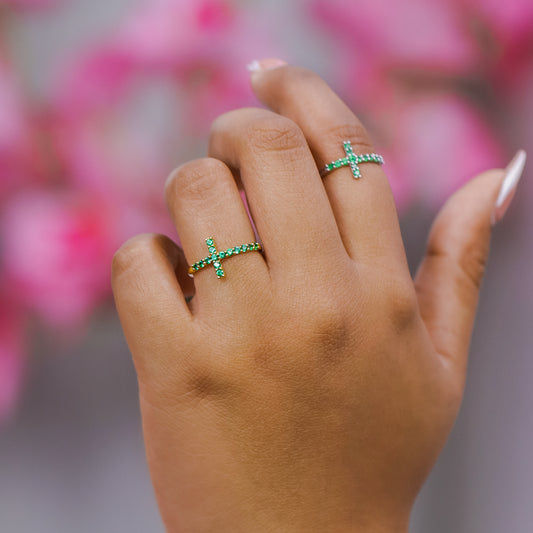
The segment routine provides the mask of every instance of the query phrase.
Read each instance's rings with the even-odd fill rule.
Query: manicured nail
[[[505,171],[505,177],[502,183],[491,217],[491,223],[493,226],[499,222],[504,216],[513,198],[519,181],[523,172],[526,160],[526,152],[523,150],[519,150],[508,165]]]
[[[256,72],[264,70],[268,70],[287,65],[285,61],[275,58],[266,58],[268,59],[256,60],[252,61],[251,63],[247,65],[247,69],[251,72]]]

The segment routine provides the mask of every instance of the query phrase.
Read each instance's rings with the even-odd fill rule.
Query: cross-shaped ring
[[[206,241],[210,255],[190,266],[188,272],[189,276],[193,277],[195,273],[209,265],[213,265],[214,268],[219,279],[225,277],[225,272],[222,266],[222,260],[231,257],[231,256],[254,251],[262,251],[262,246],[258,243],[245,244],[222,251],[218,251],[213,238],[209,237]]]
[[[346,157],[339,159],[328,164],[320,173],[321,177],[324,177],[325,175],[333,170],[346,166],[350,166],[353,175],[356,180],[362,177],[359,165],[361,163],[369,162],[376,163],[381,165],[384,164],[384,160],[381,155],[374,153],[370,154],[356,155],[354,152],[350,141],[346,141],[343,143]]]

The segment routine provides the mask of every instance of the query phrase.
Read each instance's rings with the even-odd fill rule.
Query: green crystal
[[[224,277],[225,275],[224,271],[220,269],[216,271],[217,276],[220,277]]]
[[[224,251],[220,251],[218,255],[220,259],[222,259],[226,257],[226,253]]]
[[[212,253],[216,253],[217,250],[216,249],[214,246],[210,246],[209,248],[209,252]]]
[[[227,250],[226,253],[227,256],[232,256],[233,254],[233,248],[232,250],[231,248]]]
[[[246,252],[248,249],[248,245],[244,244],[243,246],[242,244],[241,250],[242,248],[242,252]]]
[[[214,244],[214,242],[212,238],[210,238],[206,240],[206,244],[209,246],[213,246]]]
[[[241,250],[240,246],[238,246],[234,248],[234,254],[238,254],[242,251]]]

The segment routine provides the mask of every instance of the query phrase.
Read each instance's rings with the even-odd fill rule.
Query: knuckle
[[[347,313],[341,299],[336,298],[331,295],[322,295],[305,305],[299,317],[298,321],[309,342],[317,346],[322,346],[328,353],[332,353],[345,343],[349,335],[350,327]]]
[[[341,142],[347,140],[351,141],[352,147],[356,153],[371,152],[375,151],[373,144],[364,126],[357,121],[352,123],[339,125],[329,128],[328,133],[327,131],[329,137],[340,140]]]
[[[480,248],[477,242],[469,245],[463,252],[459,261],[459,266],[465,277],[478,291],[481,287],[481,283],[486,269],[488,254],[488,249],[486,250]]]
[[[227,167],[219,160],[212,158],[205,158],[195,160],[185,163],[172,172],[165,185],[165,195],[170,206],[176,198],[181,196],[192,197],[203,197],[212,190],[220,175],[229,171]]]
[[[464,286],[465,281],[468,289],[473,286],[476,290],[480,290],[482,281],[485,271],[489,252],[488,245],[480,246],[479,241],[465,243],[457,253],[453,253],[445,247],[431,244],[428,246],[427,253],[428,257],[446,261],[450,266],[454,272],[457,272],[456,281],[459,285]]]
[[[387,306],[394,329],[400,331],[404,330],[413,324],[418,315],[418,301],[416,291],[414,285],[410,280],[395,279],[389,282],[387,301]]]
[[[130,239],[120,247],[120,248],[114,255],[112,261],[112,266],[113,278],[129,270],[140,262],[142,262],[153,253],[155,241],[162,238],[163,236],[152,234],[140,234]]]
[[[262,117],[254,119],[249,123],[246,129],[245,134],[251,149],[266,152],[289,152],[302,149],[306,144],[304,136],[299,127],[291,120],[285,117],[273,114],[269,114]]]

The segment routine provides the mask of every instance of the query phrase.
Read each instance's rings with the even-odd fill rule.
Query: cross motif
[[[213,237],[209,237],[206,241],[210,255],[190,266],[188,274],[192,277],[196,272],[212,264],[215,269],[218,279],[225,277],[225,272],[222,266],[222,259],[228,258],[234,255],[255,251],[262,252],[262,246],[258,243],[245,244],[222,251],[218,251]]]
[[[350,166],[353,175],[356,180],[362,177],[359,164],[365,162],[374,162],[382,165],[384,161],[383,157],[378,154],[373,153],[371,154],[356,155],[354,152],[350,141],[345,141],[343,142],[346,157],[330,163],[321,171],[321,176],[324,177],[329,172],[335,169],[345,166]]]
[[[222,267],[221,261],[222,257],[219,256],[219,253],[214,242],[214,239],[211,237],[205,240],[208,247],[210,255],[203,261],[210,261],[214,268],[219,279],[225,277],[225,273]]]

